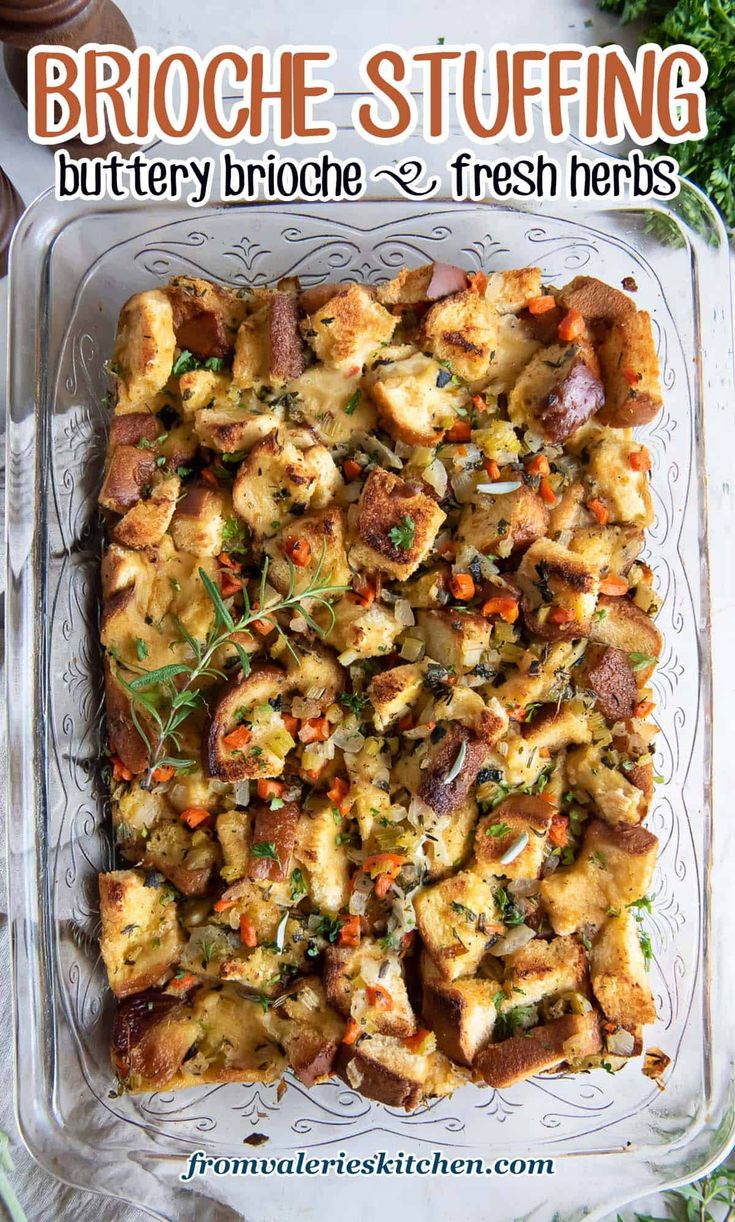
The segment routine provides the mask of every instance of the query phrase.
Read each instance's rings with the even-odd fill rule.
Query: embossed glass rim
[[[55,975],[54,940],[49,911],[43,911],[45,868],[50,847],[45,841],[43,819],[36,817],[48,801],[46,768],[47,744],[37,725],[32,739],[23,720],[31,711],[44,715],[50,707],[46,672],[49,643],[44,632],[33,632],[33,610],[46,607],[42,546],[48,524],[46,492],[50,467],[49,430],[43,427],[36,436],[34,413],[34,402],[40,415],[46,407],[51,388],[43,359],[51,278],[49,265],[57,238],[66,222],[55,216],[53,203],[43,196],[23,222],[13,250],[9,426],[8,537],[9,660],[7,674],[11,757],[9,771],[9,811],[21,810],[21,824],[8,826],[11,870],[11,915],[16,976],[15,1013],[20,1081],[28,1074],[24,1055],[30,1052],[31,1066],[20,1099],[21,1125],[37,1157],[52,1158],[58,1175],[60,1153],[70,1157],[54,1106],[56,1063],[64,1054],[56,1021],[63,1008],[63,991]],[[684,1162],[714,1160],[731,1135],[733,1098],[726,1092],[726,1099],[714,1101],[712,1121],[724,1126],[718,1140],[708,1142],[705,1152],[689,1148],[681,1158],[662,1157],[659,1149],[650,1151],[659,1167],[641,1165],[640,1187],[631,1180],[627,1197],[657,1183],[688,1177]],[[703,337],[703,361],[698,377],[720,380],[723,391],[729,380],[725,350],[711,352],[729,319],[723,308]],[[693,232],[685,233],[693,263],[702,266],[697,289],[704,310],[716,282],[717,259],[714,249]],[[714,477],[719,459],[732,439],[732,421],[721,420],[709,470]],[[88,1158],[79,1160],[68,1177],[105,1191]],[[468,210],[487,217],[487,205],[474,208],[433,199],[423,216]],[[721,1071],[732,1065],[732,1039],[712,1042]],[[732,836],[712,857],[710,875],[716,878],[723,862],[732,861]],[[696,475],[703,475],[703,421],[695,418]],[[37,297],[15,295],[15,285],[23,276],[38,289]],[[708,205],[701,206],[708,234],[718,231],[718,221]],[[722,935],[718,920],[710,920],[709,936],[715,945]],[[227,205],[222,211],[248,213],[263,206]],[[705,692],[710,679],[705,656],[702,677],[707,711],[713,710]],[[505,212],[546,216],[550,210],[499,209]],[[22,667],[33,659],[37,665],[30,685]],[[395,206],[395,201],[376,198],[366,202],[372,207]],[[727,983],[720,976],[713,983],[713,1001]],[[117,1178],[116,1196],[134,1191]],[[35,1094],[42,1101],[39,1131],[39,1109],[28,1106]],[[86,211],[75,207],[67,220],[79,220]],[[356,224],[362,200],[348,209]],[[151,208],[140,210],[145,226],[151,221]],[[37,213],[42,236],[31,233]],[[727,513],[732,513],[729,491],[723,494]],[[706,582],[702,625],[707,628]],[[593,1162],[599,1164],[600,1155],[576,1155]],[[29,515],[29,492],[38,517]],[[707,524],[703,520],[699,538],[704,544]],[[579,213],[571,212],[563,218],[573,224]],[[724,581],[732,588],[732,575],[722,574]],[[304,211],[304,204],[280,212]],[[708,628],[720,630],[713,615]],[[128,1148],[117,1148],[123,1162]],[[40,776],[34,760],[43,761]],[[713,729],[726,720],[714,718]],[[29,457],[36,459],[29,475]],[[704,959],[711,972],[713,959]]]

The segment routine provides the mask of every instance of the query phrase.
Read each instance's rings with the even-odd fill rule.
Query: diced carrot
[[[483,295],[487,288],[488,281],[486,274],[482,271],[473,272],[467,273],[467,279],[472,290]]]
[[[609,574],[600,580],[599,589],[601,593],[611,596],[621,596],[626,594],[628,590],[628,583],[625,578],[615,574]]]
[[[529,300],[527,308],[532,315],[540,315],[550,311],[556,307],[556,300],[551,294],[544,294]]]
[[[349,596],[350,600],[365,608],[370,607],[375,600],[377,592],[376,585],[368,579],[360,578],[359,583]]]
[[[561,320],[558,326],[558,338],[564,342],[570,342],[581,337],[584,330],[585,325],[583,316],[576,309],[570,309]]]
[[[226,735],[223,739],[223,745],[230,750],[235,750],[240,749],[248,744],[252,738],[252,731],[246,725],[240,725],[234,730]]]
[[[359,1037],[361,1030],[360,1026],[354,1018],[348,1018],[347,1025],[342,1040],[343,1044],[351,1045],[355,1043]]]
[[[498,480],[500,476],[500,468],[496,461],[491,459],[486,459],[483,465],[488,477],[492,480]]]
[[[220,589],[223,597],[227,598],[236,594],[242,590],[242,580],[226,570],[220,574]]]
[[[401,945],[400,949],[402,954],[407,954],[413,946],[416,940],[416,930],[410,930],[404,934],[401,940]]]
[[[252,621],[251,626],[259,635],[266,636],[272,631],[274,627],[273,622],[266,618]]]
[[[394,880],[391,877],[387,872],[378,876],[375,882],[374,890],[377,898],[382,899],[386,897]]]
[[[343,946],[354,947],[360,945],[361,931],[360,916],[354,915],[344,921],[339,932],[339,944]]]
[[[310,561],[311,555],[311,546],[306,538],[299,536],[290,536],[286,542],[286,554],[293,564],[297,567],[306,567]]]
[[[386,852],[368,856],[363,862],[363,868],[375,881],[375,893],[378,898],[385,898],[392,883],[398,875],[405,862],[405,858],[398,854]]]
[[[629,464],[631,469],[639,471],[647,471],[651,469],[651,455],[645,447],[641,447],[641,449],[631,452],[629,456]]]
[[[112,758],[113,778],[115,780],[131,781],[133,777],[133,773],[123,763],[117,755]]]
[[[304,769],[304,774],[311,782],[317,782],[325,765],[322,762],[318,768],[308,769]]]
[[[479,412],[487,411],[487,404],[484,398],[480,394],[472,395],[471,402],[472,406]]]
[[[598,498],[594,498],[586,503],[586,507],[593,515],[600,525],[606,525],[609,519],[609,512],[606,506]]]
[[[569,819],[567,815],[555,814],[552,818],[549,830],[549,841],[556,847],[566,847],[569,837]]]
[[[285,787],[283,782],[273,779],[260,778],[257,782],[257,789],[258,797],[265,800],[274,797],[280,797]]]
[[[362,471],[361,465],[355,460],[350,457],[343,462],[343,473],[346,480],[353,481],[361,477]]]
[[[252,921],[246,915],[241,915],[239,925],[240,939],[243,944],[250,948],[255,948],[258,944],[257,931]]]
[[[242,565],[229,554],[224,551],[217,556],[218,563],[223,566],[236,572],[241,572]]]
[[[556,495],[552,486],[546,476],[542,476],[539,485],[539,493],[543,501],[547,504],[552,505],[556,503]]]
[[[538,453],[526,464],[526,471],[530,474],[548,475],[550,472],[550,465],[548,459],[544,453]]]
[[[219,489],[219,481],[216,474],[213,469],[208,467],[203,469],[201,472],[201,478],[211,486]]]
[[[299,721],[295,716],[283,712],[281,715],[285,728],[292,738],[296,739],[298,733]]]
[[[231,899],[224,899],[224,898],[214,902],[213,907],[214,911],[219,912],[225,911],[234,906],[237,900]]]
[[[152,779],[157,783],[164,783],[168,781],[174,776],[175,770],[172,765],[164,765],[156,768],[152,774]]]
[[[348,782],[343,777],[334,777],[331,786],[327,792],[327,796],[335,805],[343,815],[347,814],[351,806],[351,802],[348,797],[350,787]]]
[[[210,818],[210,812],[204,808],[194,807],[188,807],[180,814],[180,818],[191,830]]]
[[[330,725],[326,717],[319,717],[306,720],[303,722],[299,730],[298,735],[299,740],[305,744],[324,741],[329,738],[330,732]]]
[[[543,746],[538,748],[538,753],[540,757],[545,758],[550,758],[550,748]]]
[[[193,973],[183,973],[182,975],[171,979],[166,986],[166,990],[184,991],[188,990],[198,983],[198,979]]]
[[[415,724],[413,716],[409,711],[398,720],[398,727],[401,732],[409,731],[414,728]]]
[[[412,1035],[404,1038],[402,1042],[411,1052],[420,1052],[423,1046],[432,1033],[428,1029],[420,1028]]]
[[[642,378],[642,374],[629,366],[624,366],[621,371],[623,377],[630,386],[635,386]]]
[[[518,722],[522,722],[526,720],[528,714],[526,708],[522,706],[508,708],[508,715],[511,720]]]
[[[648,700],[643,700],[636,704],[634,711],[634,716],[637,718],[644,718],[650,715],[656,707],[655,702]]]
[[[462,601],[469,601],[475,595],[475,583],[471,573],[460,572],[452,575],[450,582],[450,590],[455,599]]]
[[[446,432],[444,436],[445,441],[460,443],[466,442],[471,440],[471,425],[469,420],[458,420]]]
[[[393,998],[385,987],[377,983],[372,985],[367,985],[366,990],[366,995],[368,1004],[382,1011],[391,1011],[394,1007]]]
[[[550,612],[548,618],[552,623],[563,624],[574,621],[575,615],[571,609],[563,607],[553,607]]]
[[[483,616],[488,617],[492,615],[499,615],[504,622],[513,623],[518,619],[519,609],[517,600],[510,596],[501,595],[492,597],[485,602],[482,607],[482,612]]]

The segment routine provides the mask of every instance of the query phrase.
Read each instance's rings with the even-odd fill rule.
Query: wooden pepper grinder
[[[40,43],[76,49],[89,42],[117,44],[134,50],[136,43],[131,27],[113,0],[41,0],[41,4],[29,0],[0,0],[0,39],[4,44],[4,61],[9,80],[25,106],[27,102],[27,52]],[[113,140],[108,139],[93,146],[85,145],[78,141],[69,141],[65,147],[75,155],[102,157],[117,147]]]
[[[8,266],[8,254],[11,236],[18,219],[23,211],[24,205],[14,186],[0,167],[0,279],[6,275]]]

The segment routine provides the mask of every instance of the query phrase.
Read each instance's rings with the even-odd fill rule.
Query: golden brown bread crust
[[[498,1089],[509,1087],[532,1075],[553,1069],[568,1060],[582,1059],[602,1050],[598,1013],[593,1011],[584,1015],[571,1014],[489,1046],[479,1053],[473,1065],[476,1075],[488,1085]]]
[[[619,649],[590,645],[585,652],[582,664],[575,672],[575,683],[594,691],[596,706],[608,721],[613,722],[631,719],[638,697],[638,688],[628,654]]]
[[[636,308],[633,302],[626,294],[598,279],[587,276],[577,276],[558,293],[558,300],[565,309],[574,309],[591,321],[616,322],[624,320],[634,313]]]

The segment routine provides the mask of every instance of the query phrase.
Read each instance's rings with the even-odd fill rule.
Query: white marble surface
[[[354,6],[341,0],[321,0],[307,6],[299,0],[282,0],[274,5],[240,5],[228,0],[210,0],[205,6],[194,0],[179,0],[178,5],[156,5],[147,0],[119,0],[119,5],[131,23],[139,44],[161,48],[182,43],[203,52],[223,43],[274,46],[286,41],[293,44],[323,41],[337,47],[338,63],[329,75],[339,90],[359,88],[357,68],[362,52],[381,41],[408,46],[434,42],[439,39],[480,43],[533,41],[540,44],[573,40],[588,44],[621,40],[617,22],[597,11],[593,0],[554,0],[540,5],[537,0],[455,0],[450,6],[443,0],[426,0],[419,6],[414,0]],[[144,1214],[58,1184],[36,1167],[22,1147],[13,1121],[9,1045],[0,1046],[0,1129],[8,1133],[16,1168],[11,1182],[31,1222],[143,1222]],[[26,135],[26,115],[0,69],[0,162],[27,203],[53,183],[52,152],[31,144]],[[0,840],[0,1013],[9,1016],[10,1010],[4,859],[4,846]],[[7,282],[0,282],[0,336],[6,334]],[[0,404],[5,410],[5,342],[0,349]],[[646,1199],[645,1212],[659,1214],[664,1211],[660,1200]]]

